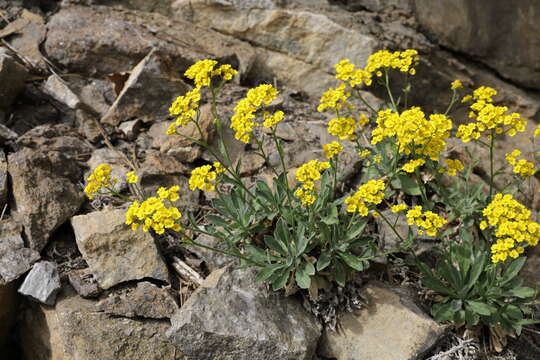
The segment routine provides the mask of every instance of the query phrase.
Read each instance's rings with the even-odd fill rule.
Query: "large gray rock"
[[[55,151],[44,152],[45,149],[33,150],[26,147],[19,151],[8,156],[8,169],[13,190],[13,202],[11,208],[13,217],[24,226],[24,229],[30,248],[40,251],[45,247],[51,233],[67,220],[74,215],[84,201],[84,196],[77,185],[81,178],[81,171],[76,161],[66,156],[63,152]]]
[[[423,0],[414,0],[416,16],[421,25],[439,43],[454,50],[460,51],[474,57],[495,70],[505,77],[528,87],[540,89],[540,45],[535,36],[524,36],[524,34],[534,34],[540,32],[540,25],[537,14],[540,10],[540,3],[534,0],[520,0],[516,1],[494,0],[473,1],[461,0],[443,0],[439,1]]]
[[[254,283],[254,270],[235,270],[228,267],[214,271],[180,308],[171,320],[171,327],[167,334],[169,338],[188,358],[199,359],[236,359],[240,360],[251,359],[309,359],[313,357],[321,329],[320,325],[312,315],[305,311],[297,299],[283,297],[282,294],[269,292],[263,285]]]
[[[36,263],[26,277],[23,283],[18,290],[18,292],[42,303],[48,305],[54,305],[55,303],[57,294],[61,288],[61,284],[56,263],[47,261],[42,261],[37,263]]]
[[[18,94],[24,89],[26,79],[28,78],[28,73],[26,69],[7,54],[7,52],[4,48],[0,48],[0,108],[4,108],[10,106],[13,102]]]
[[[49,307],[38,304],[33,304],[23,313],[20,330],[21,345],[24,360],[48,360],[52,359],[75,360],[131,360],[135,359],[146,360],[175,360],[184,359],[183,355],[171,344],[166,341],[165,332],[169,326],[168,321],[132,319],[120,317],[112,317],[96,310],[94,301],[86,300],[79,297],[68,287],[59,296],[55,307]]]
[[[0,285],[11,282],[15,280],[32,268],[33,264],[41,258],[37,251],[24,247],[24,242],[21,236],[22,229],[21,225],[9,220],[4,220],[0,222]]]
[[[360,359],[365,360],[412,360],[417,359],[431,348],[445,331],[444,327],[439,325],[416,306],[410,297],[378,283],[372,283],[366,287],[369,306],[356,312],[342,314],[338,321],[339,325],[339,331],[333,331],[328,329],[324,331],[319,351],[323,356],[340,360]]]
[[[100,287],[106,289],[125,281],[152,278],[168,282],[169,277],[168,270],[161,256],[151,235],[142,231],[132,231],[130,227],[125,224],[125,209],[100,211],[73,217],[71,221],[75,234],[77,245]]]
[[[159,55],[154,48],[143,60],[132,69],[129,77],[125,83],[123,88],[116,100],[102,119],[102,122],[117,126],[120,122],[135,118],[147,122],[155,120],[164,120],[169,116],[168,109],[177,96],[185,94],[188,90],[188,86],[181,79],[176,77],[174,71],[171,67],[172,63],[171,59]]]
[[[158,287],[149,282],[140,282],[133,286],[129,286],[124,289],[110,293],[106,298],[102,300],[96,305],[97,309],[111,315],[130,317],[139,317],[159,319],[166,318],[170,318],[178,308],[176,301],[168,289]]]

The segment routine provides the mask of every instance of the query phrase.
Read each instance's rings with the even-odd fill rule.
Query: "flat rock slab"
[[[255,283],[255,272],[251,269],[234,270],[230,266],[213,272],[191,296],[171,319],[171,327],[167,334],[170,340],[190,359],[256,360],[284,359],[297,360],[312,359],[320,335],[321,327],[317,320],[303,308],[298,299],[284,297],[280,294],[267,291],[265,287]]]
[[[158,287],[149,282],[140,282],[134,287],[129,287],[121,291],[116,291],[112,293],[106,298],[100,301],[96,306],[98,310],[112,315],[130,317],[139,317],[160,319],[165,318],[170,318],[178,308],[178,306],[172,294],[166,289]]]
[[[42,261],[35,264],[32,269],[26,277],[18,292],[42,303],[48,305],[54,305],[55,303],[57,294],[61,288],[61,284],[56,263],[46,261]]]
[[[68,274],[68,279],[70,284],[81,297],[86,298],[90,298],[99,296],[102,292],[92,274],[90,272],[88,268],[83,269],[71,270]]]
[[[171,344],[166,341],[165,332],[169,326],[169,322],[165,320],[151,320],[131,319],[120,317],[112,317],[95,309],[95,301],[83,299],[76,295],[71,288],[67,287],[60,295],[54,308],[33,303],[23,314],[19,333],[24,359],[41,360],[59,359],[68,360],[172,360],[185,359],[181,353]]]
[[[378,283],[372,283],[365,288],[369,302],[369,306],[357,312],[342,314],[338,321],[339,325],[339,331],[325,330],[320,346],[320,354],[326,357],[342,360],[411,360],[416,359],[431,348],[445,331],[445,327],[439,325],[417,307],[409,297]]]
[[[89,266],[90,270],[101,288],[106,289],[122,282],[147,278],[152,278],[168,282],[169,276],[167,268],[161,256],[151,235],[142,231],[132,231],[130,227],[125,224],[125,210],[117,209],[94,212],[86,215],[75,216],[71,220],[79,250]]]
[[[24,242],[21,236],[22,226],[10,220],[4,220],[0,222],[0,284],[12,282],[31,269],[33,264],[41,258],[37,251],[24,247]]]

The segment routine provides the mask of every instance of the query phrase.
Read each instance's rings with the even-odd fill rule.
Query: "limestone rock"
[[[324,331],[319,351],[321,355],[339,360],[359,359],[368,360],[413,360],[418,358],[432,347],[444,332],[445,328],[439,325],[420,310],[408,296],[397,292],[378,283],[371,283],[366,287],[369,303],[368,307],[355,312],[342,314],[339,320],[340,330],[335,332],[328,329]]]
[[[149,166],[145,163],[143,168],[141,168],[140,181],[141,186],[147,194],[155,194],[160,187],[169,187],[177,185],[180,187],[180,198],[172,204],[182,210],[187,208],[192,209],[196,208],[198,204],[200,195],[198,191],[193,191],[189,190],[188,179],[186,176],[174,173],[164,174],[158,168]]]
[[[69,282],[74,289],[81,297],[86,298],[92,298],[100,295],[102,291],[99,287],[96,281],[93,276],[90,272],[88,268],[83,269],[73,270],[68,273]]]
[[[42,261],[37,263],[36,263],[26,277],[23,283],[18,290],[18,292],[31,298],[47,305],[54,305],[55,303],[57,294],[61,288],[61,284],[56,263],[47,261]]]
[[[230,256],[214,251],[200,247],[191,245],[186,247],[189,251],[195,254],[206,263],[206,266],[212,271],[222,267],[232,262],[236,262],[236,259]],[[196,242],[206,246],[208,246],[222,250],[226,250],[227,246],[224,242],[219,239],[205,234],[200,234],[195,240]]]
[[[139,317],[159,319],[166,318],[170,318],[179,307],[170,292],[166,289],[160,288],[149,282],[140,282],[134,287],[129,287],[123,290],[113,292],[107,297],[99,302],[96,306],[98,310],[112,315],[130,317]]]
[[[191,296],[176,313],[171,320],[172,325],[167,334],[169,338],[188,358],[205,359],[236,359],[240,360],[251,359],[309,359],[313,357],[321,329],[320,325],[312,315],[305,311],[299,302],[292,298],[286,298],[277,293],[271,293],[262,286],[254,282],[254,272],[250,270],[234,270],[228,267],[213,272]]]
[[[9,220],[4,220],[0,222],[0,285],[11,282],[15,280],[32,268],[33,264],[40,259],[39,253],[33,250],[24,247],[24,242],[21,236],[22,229],[21,225]]]
[[[24,67],[15,61],[12,57],[8,55],[3,47],[0,51],[0,108],[5,108],[11,105],[17,96],[24,88],[26,79],[28,78],[28,72]]]
[[[121,122],[135,118],[147,122],[155,120],[164,120],[169,116],[168,109],[173,100],[178,96],[183,94],[188,91],[188,86],[180,79],[175,77],[173,70],[171,60],[159,55],[154,48],[131,72],[120,94],[102,119],[103,122],[113,125],[117,125]]]
[[[57,151],[43,152],[43,150],[33,150],[26,147],[19,151],[8,156],[8,169],[13,189],[13,202],[11,209],[14,219],[22,223],[30,248],[40,251],[45,247],[51,233],[67,220],[74,215],[84,201],[84,196],[76,184],[80,181],[81,173],[77,163],[62,153]]]
[[[50,76],[44,84],[43,87],[44,92],[51,96],[53,98],[66,106],[71,109],[75,109],[81,105],[81,102],[79,98],[69,87],[66,83],[60,76],[54,74]]]
[[[113,317],[95,310],[95,302],[78,297],[69,287],[61,293],[54,308],[34,304],[24,312],[21,324],[20,337],[25,359],[40,360],[58,359],[69,360],[131,360],[135,359],[146,360],[160,360],[164,359],[179,360],[185,357],[165,340],[165,331],[169,326],[168,321],[131,319],[120,317]]]
[[[106,289],[125,281],[142,279],[148,277],[163,281],[168,281],[168,270],[161,256],[151,235],[141,231],[132,231],[130,227],[125,224],[125,209],[100,211],[73,217],[71,221],[75,234],[78,247],[89,266],[90,270],[101,288]]]
[[[137,136],[139,132],[142,125],[142,121],[138,119],[135,120],[127,121],[120,124],[119,128],[124,134],[128,140],[134,140]]]

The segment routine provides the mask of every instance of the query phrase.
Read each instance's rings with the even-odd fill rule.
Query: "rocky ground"
[[[282,94],[274,106],[284,111],[286,120],[278,126],[278,136],[286,142],[287,165],[292,168],[321,155],[321,145],[330,141],[325,124],[328,118],[315,110],[320,94],[335,83],[332,66],[345,57],[360,65],[376,50],[418,48],[423,59],[414,83],[412,102],[429,110],[446,108],[450,82],[458,78],[470,89],[484,84],[500,90],[497,99],[533,122],[539,122],[540,44],[526,34],[538,34],[540,5],[531,0],[507,1],[425,0],[99,0],[0,0],[0,359],[389,359],[477,359],[486,353],[485,344],[467,339],[432,320],[410,273],[395,270],[399,258],[380,265],[346,289],[335,289],[313,304],[297,296],[285,297],[254,284],[252,271],[235,268],[230,259],[201,249],[180,247],[171,239],[128,230],[124,225],[124,204],[111,201],[89,201],[83,195],[84,180],[90,169],[104,162],[111,164],[115,175],[121,177],[127,172],[126,161],[138,164],[142,188],[153,192],[159,186],[182,186],[178,207],[204,211],[209,199],[186,188],[191,169],[212,158],[190,141],[168,138],[164,133],[170,121],[167,110],[172,100],[193,87],[181,74],[195,61],[210,58],[233,65],[240,72],[235,81],[226,87],[218,103],[228,114],[249,87],[266,81],[276,84]],[[499,355],[489,355],[493,359],[539,359],[540,342],[533,326]],[[265,164],[232,136],[229,142],[237,158],[243,158],[242,175],[249,179],[269,177]],[[526,271],[528,283],[537,284],[540,253],[531,253]],[[535,151],[525,137],[500,143],[499,156],[518,145],[525,151]],[[214,140],[209,109],[203,106],[202,122],[207,142]],[[344,166],[352,183],[361,166],[360,160],[351,155]],[[537,209],[537,178],[524,197]],[[364,94],[374,106],[382,103],[382,94],[375,89]],[[486,178],[482,161],[475,170],[476,182]],[[453,116],[458,123],[466,118],[463,109]],[[214,245],[214,239],[201,236],[198,241]],[[452,150],[465,156],[458,143]],[[278,161],[276,154],[270,153],[270,161]],[[482,159],[482,149],[472,149]],[[120,151],[110,149],[108,141]]]

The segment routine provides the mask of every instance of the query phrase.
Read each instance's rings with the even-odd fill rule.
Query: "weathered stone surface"
[[[191,169],[180,161],[177,157],[169,154],[164,154],[156,150],[147,150],[145,160],[141,167],[141,175],[143,173],[145,178],[149,176],[170,175],[178,174],[187,175],[191,174]],[[196,154],[186,154],[186,158],[190,159],[200,153],[196,147],[193,151]],[[181,149],[187,149],[186,147]]]
[[[15,324],[17,314],[18,300],[15,283],[11,283],[6,285],[0,285],[0,350],[2,348],[12,335],[12,329]]]
[[[76,184],[80,181],[81,173],[77,163],[59,151],[52,151],[44,153],[42,149],[36,150],[25,148],[8,156],[8,169],[13,190],[13,202],[11,208],[13,217],[23,225],[30,248],[40,251],[45,247],[51,233],[68,219],[74,215],[84,201],[84,196]]]
[[[68,288],[61,293],[54,308],[34,304],[24,312],[20,333],[21,342],[25,360],[48,360],[52,359],[73,360],[129,360],[138,359],[143,360],[184,359],[183,355],[165,340],[165,331],[169,326],[168,321],[131,319],[119,317],[111,317],[106,314],[96,311],[94,301],[86,300],[81,298]]]
[[[0,48],[0,108],[4,108],[10,106],[13,102],[18,94],[24,89],[26,79],[28,78],[28,73],[26,69],[7,54],[4,48]]]
[[[4,144],[9,141],[15,140],[18,136],[18,134],[10,129],[4,125],[0,123],[0,146]]]
[[[138,119],[135,120],[127,121],[120,124],[119,128],[124,134],[128,140],[134,140],[137,136],[139,132],[142,125],[142,121]]]
[[[230,256],[214,251],[200,247],[196,246],[188,246],[189,251],[195,254],[206,263],[206,266],[212,271],[222,267],[232,262],[235,262],[236,259]],[[205,234],[200,234],[195,240],[197,243],[222,250],[226,250],[227,246],[225,242],[219,239]]]
[[[79,98],[69,87],[63,79],[59,76],[54,74],[50,76],[44,84],[43,87],[43,91],[59,102],[71,109],[75,109],[81,105],[81,102]]]
[[[100,295],[102,291],[99,287],[96,281],[93,276],[90,272],[88,268],[83,269],[73,270],[68,273],[69,282],[74,289],[81,297],[86,298],[92,298]]]
[[[368,307],[353,313],[343,313],[339,320],[340,330],[335,332],[328,329],[324,331],[319,350],[321,355],[339,360],[359,359],[372,360],[411,360],[416,359],[431,348],[445,331],[443,326],[439,325],[421,311],[408,296],[399,293],[378,283],[373,283],[365,287],[369,302]]]
[[[168,282],[168,270],[159,253],[151,234],[140,231],[135,232],[125,225],[125,209],[100,211],[73,217],[71,221],[75,234],[78,247],[100,287],[106,289],[125,281],[142,279],[148,277]]]
[[[61,288],[61,284],[56,263],[47,261],[42,261],[37,263],[36,263],[26,277],[23,283],[18,290],[18,292],[31,298],[47,305],[54,305],[55,303],[57,294]]]
[[[106,114],[102,117],[102,122],[117,126],[121,122],[135,118],[147,122],[157,120],[164,120],[169,116],[168,109],[173,100],[178,96],[183,94],[188,91],[188,86],[180,79],[175,77],[171,59],[159,55],[154,48],[131,72],[121,92]]]
[[[300,359],[311,359],[314,354],[321,327],[312,315],[306,312],[297,300],[284,297],[280,294],[272,293],[254,282],[254,272],[250,270],[234,270],[228,267],[213,272],[182,306],[171,319],[171,327],[167,334],[169,338],[188,358],[205,359]]]
[[[40,259],[39,253],[33,250],[24,247],[24,242],[21,236],[22,229],[21,225],[9,220],[4,220],[0,222],[0,284],[8,283],[16,279],[29,270],[35,262]]]
[[[522,0],[510,2],[504,1],[490,1],[488,6],[485,2],[461,0],[446,0],[433,2],[429,0],[414,0],[416,16],[422,27],[432,34],[436,41],[450,48],[475,57],[498,72],[504,77],[511,79],[527,87],[540,88],[540,65],[538,61],[540,54],[540,44],[535,37],[522,35],[540,32],[540,24],[537,20],[537,14],[540,9],[540,4],[533,0]]]
[[[93,6],[92,8],[80,6],[71,6],[62,9],[52,16],[48,24],[48,33],[44,47],[50,58],[72,70],[90,73],[110,74],[129,71],[138,63],[155,47],[159,48],[160,53],[171,57],[173,68],[181,71],[196,61],[205,58],[214,58],[232,61],[242,74],[249,70],[255,54],[250,45],[208,29],[196,27],[177,18],[172,19],[159,14],[115,9],[108,7]]]
[[[8,190],[8,186],[7,179],[8,175],[7,168],[7,159],[4,151],[0,148],[0,215],[4,208],[7,202]]]
[[[112,315],[130,317],[139,317],[159,319],[166,318],[170,318],[178,308],[178,306],[172,294],[166,289],[158,287],[149,282],[140,282],[134,287],[129,287],[123,290],[116,291],[97,303],[96,307],[98,310]]]

